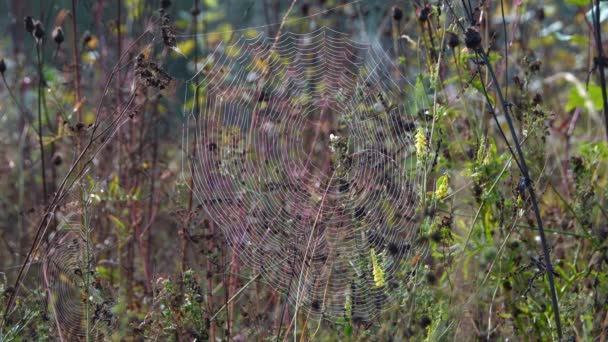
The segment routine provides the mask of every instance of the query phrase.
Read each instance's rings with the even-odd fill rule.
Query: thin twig
[[[227,306],[229,304],[239,296],[249,285],[255,281],[260,277],[260,273],[258,273],[251,279],[225,303],[210,319],[210,322],[216,321],[215,320],[219,313],[221,313]]]

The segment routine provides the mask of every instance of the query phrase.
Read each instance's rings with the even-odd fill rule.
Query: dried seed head
[[[460,43],[458,35],[452,32],[448,32],[447,35],[447,42],[448,46],[452,49],[456,48]]]
[[[3,58],[1,59],[0,60],[0,74],[2,74],[3,75],[7,69],[7,67]]]
[[[33,33],[34,29],[34,21],[32,17],[30,16],[26,16],[24,19],[25,28],[28,33]]]
[[[308,16],[310,11],[310,7],[309,3],[305,2],[301,5],[301,12],[303,16]]]
[[[163,14],[161,22],[161,33],[163,42],[166,47],[170,48],[174,48],[177,46],[177,42],[175,33],[174,29],[171,25],[171,16],[168,14]]]
[[[473,27],[469,27],[466,32],[465,35],[465,44],[468,49],[475,50],[479,49],[481,46],[482,39],[480,34],[478,30],[477,29]]]
[[[63,161],[61,155],[57,154],[53,157],[52,161],[55,166],[57,166],[61,165]]]
[[[543,7],[538,7],[535,11],[535,15],[537,20],[543,22],[545,18],[545,11]]]
[[[429,20],[432,11],[432,7],[428,4],[424,6],[424,7],[416,9],[416,14],[419,21],[424,22],[428,20]]]
[[[429,326],[432,322],[431,318],[426,315],[425,315],[420,319],[419,323],[422,328],[425,328]]]
[[[52,33],[52,37],[56,44],[58,45],[62,44],[64,40],[64,36],[63,31],[61,27],[57,26],[53,31]]]
[[[197,7],[199,6],[195,6],[190,10],[190,13],[193,17],[197,17],[200,13],[201,12],[199,8]]]
[[[88,30],[84,32],[82,38],[82,46],[85,47],[89,44],[88,43],[92,40],[92,34]]]
[[[392,9],[392,15],[394,20],[396,21],[400,21],[403,17],[403,13],[402,9],[396,6],[395,5]]]
[[[35,21],[33,34],[35,39],[39,43],[41,42],[45,35],[45,32],[43,26],[41,22],[37,20],[38,21]]]
[[[172,2],[169,0],[161,0],[160,3],[162,9],[166,9],[171,6]]]

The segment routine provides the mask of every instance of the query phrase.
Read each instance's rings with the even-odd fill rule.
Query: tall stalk
[[[595,66],[598,69],[600,78],[600,84],[602,92],[603,108],[604,116],[605,132],[608,139],[608,97],[606,83],[605,72],[604,68],[608,65],[608,59],[604,56],[603,52],[603,48],[601,34],[600,7],[600,0],[595,0],[595,6],[592,5],[593,26],[596,43],[597,54]]]
[[[78,40],[76,20],[77,12],[76,13],[77,0],[71,0],[71,12],[72,10],[71,20],[73,36],[72,42],[73,50],[73,59],[75,75],[74,80],[74,85],[76,97],[76,105],[77,123],[82,123],[81,108],[81,100],[80,77],[80,62],[78,46]]]
[[[42,108],[43,88],[44,84],[43,69],[42,53],[41,48],[42,40],[37,42],[36,47],[37,54],[38,74],[38,115],[37,119],[38,121],[38,138],[41,157],[41,172],[42,180],[43,200],[46,204],[47,196],[46,173],[44,145],[42,131]]]

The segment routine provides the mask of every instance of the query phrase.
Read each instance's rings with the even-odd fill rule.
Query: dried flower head
[[[92,35],[91,32],[87,30],[87,31],[84,32],[81,40],[82,42],[82,46],[85,47],[90,43],[92,39]]]
[[[143,54],[139,54],[136,58],[135,74],[136,74],[138,80],[139,86],[150,87],[156,88],[160,90],[165,89],[172,79],[171,77],[154,62],[148,62]]]
[[[1,59],[0,60],[0,74],[2,74],[3,75],[7,69],[7,67],[3,58]]]
[[[428,20],[429,20],[432,11],[432,7],[428,4],[424,6],[424,7],[416,9],[416,14],[419,21],[424,22]]]
[[[43,23],[38,20],[36,20],[34,24],[34,28],[33,35],[37,43],[39,43],[44,39],[45,33],[44,28],[42,24]]]
[[[56,26],[52,33],[52,37],[56,44],[59,45],[63,43],[65,38],[64,35],[62,28],[60,26]]]
[[[478,30],[477,29],[473,27],[469,27],[466,32],[465,35],[465,44],[468,49],[475,50],[479,49],[481,46],[482,39],[480,34]]]
[[[28,33],[33,33],[34,29],[34,19],[30,16],[26,16],[24,19],[25,28]]]
[[[447,43],[450,48],[453,49],[460,45],[460,41],[458,35],[452,32],[448,32],[447,35]]]
[[[197,7],[199,6],[193,6],[190,11],[190,13],[193,17],[197,17],[201,12],[199,8]]]
[[[396,21],[400,21],[403,17],[403,13],[402,9],[396,6],[395,5],[392,9],[392,15],[394,20]]]
[[[161,0],[160,3],[162,9],[166,9],[170,7],[172,3],[170,0]]]
[[[161,22],[161,34],[164,45],[169,48],[174,49],[177,45],[176,37],[175,34],[174,29],[171,25],[171,16],[166,13],[162,15]]]
[[[301,6],[301,12],[303,16],[308,16],[310,12],[310,4],[308,2],[304,2]]]

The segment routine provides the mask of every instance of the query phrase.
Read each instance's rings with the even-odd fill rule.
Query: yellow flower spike
[[[370,254],[372,265],[374,280],[376,287],[383,287],[385,284],[384,272],[379,264],[377,255],[374,248],[370,249]]]
[[[435,197],[439,200],[443,199],[444,198],[448,195],[449,191],[449,177],[447,174],[438,178],[436,184]]]
[[[428,150],[428,141],[426,137],[426,135],[423,129],[422,128],[418,128],[416,133],[415,136],[415,145],[417,157],[420,159],[424,159],[426,157]]]
[[[348,319],[350,319],[352,314],[352,303],[350,295],[350,293],[347,293],[345,300],[345,304],[344,309],[345,307],[345,317]]]

